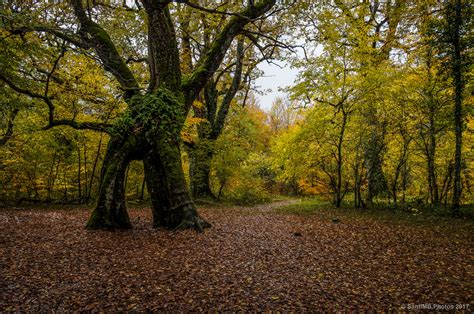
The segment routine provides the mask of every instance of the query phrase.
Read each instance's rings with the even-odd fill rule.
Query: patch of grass
[[[335,207],[327,201],[322,200],[318,198],[302,198],[295,203],[279,207],[276,211],[283,213],[301,215],[310,215],[319,214],[328,210],[329,209]]]
[[[271,202],[277,202],[293,200],[298,200],[300,199],[294,196],[280,195],[278,195],[276,194],[271,196]]]
[[[462,207],[463,218],[456,218],[449,216],[447,211],[442,209],[434,209],[426,207],[415,207],[395,208],[392,206],[379,204],[369,208],[354,208],[348,204],[343,204],[342,208],[337,208],[329,202],[318,198],[307,198],[302,199],[295,203],[277,208],[277,212],[288,214],[307,216],[317,216],[326,221],[349,221],[374,220],[389,224],[396,224],[431,227],[436,229],[441,228],[455,229],[460,228],[467,228],[474,235],[474,221],[468,213],[473,208],[467,207]]]

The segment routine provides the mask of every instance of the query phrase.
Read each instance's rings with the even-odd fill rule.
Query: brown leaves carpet
[[[214,226],[203,234],[188,231],[177,233],[151,229],[151,211],[144,209],[130,210],[134,230],[118,232],[87,231],[83,228],[89,213],[88,209],[6,210],[0,211],[0,311],[16,310],[45,311],[84,310],[107,311],[153,310],[176,311],[227,310],[277,310],[312,311],[324,309],[399,309],[408,304],[467,304],[474,309],[473,237],[461,229],[454,234],[428,228],[383,223],[375,221],[343,221],[336,223],[324,220],[317,216],[299,216],[275,213],[274,204],[250,208],[206,208],[199,210]]]

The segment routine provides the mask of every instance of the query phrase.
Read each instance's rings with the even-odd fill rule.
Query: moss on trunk
[[[86,226],[89,229],[104,229],[108,230],[121,229],[126,229],[131,228],[131,223],[125,205],[125,172],[128,165],[131,160],[132,153],[135,147],[136,141],[131,137],[124,138],[119,138],[111,139],[108,146],[107,151],[102,168],[101,181],[97,206],[93,212]]]
[[[192,195],[195,199],[200,198],[215,198],[210,187],[210,177],[211,165],[213,154],[211,142],[202,138],[195,146],[189,150],[190,162],[190,186]]]
[[[109,143],[102,170],[101,181],[98,203],[89,220],[86,228],[93,229],[105,229],[109,230],[131,228],[130,220],[125,205],[125,173],[127,166],[131,160],[143,160],[147,187],[151,197],[154,227],[164,227],[170,229],[181,229],[192,228],[200,231],[211,225],[199,216],[187,187],[181,161],[181,154],[179,144],[179,126],[182,121],[181,112],[174,109],[178,100],[168,93],[158,91],[158,95],[135,96],[131,99],[132,109],[124,115],[114,129],[114,135]]]

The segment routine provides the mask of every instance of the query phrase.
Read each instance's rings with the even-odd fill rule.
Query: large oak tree
[[[186,116],[194,101],[208,81],[218,69],[235,37],[244,32],[246,25],[265,17],[275,4],[276,0],[251,1],[238,12],[230,12],[221,7],[215,8],[204,8],[188,1],[182,1],[194,9],[227,17],[227,21],[204,54],[200,55],[193,70],[183,75],[179,49],[182,40],[176,35],[172,1],[154,0],[143,0],[131,7],[124,4],[126,9],[140,12],[136,15],[146,27],[148,78],[146,89],[129,65],[134,58],[125,58],[123,48],[115,43],[103,22],[111,18],[100,19],[100,10],[94,10],[94,5],[111,6],[93,1],[93,6],[80,0],[71,0],[67,7],[63,4],[52,4],[44,9],[42,18],[46,25],[34,22],[26,15],[18,19],[26,11],[10,2],[14,22],[7,20],[8,36],[22,36],[31,32],[49,35],[37,38],[45,39],[40,45],[47,46],[50,36],[64,42],[63,50],[73,47],[76,52],[93,57],[113,78],[120,89],[114,93],[124,98],[127,107],[113,125],[96,122],[80,122],[73,119],[58,119],[55,114],[55,101],[48,93],[49,83],[54,80],[54,72],[59,66],[60,56],[47,73],[44,92],[38,92],[23,80],[16,80],[22,74],[0,73],[0,79],[17,92],[46,103],[49,110],[48,128],[60,125],[66,125],[79,129],[90,129],[110,133],[110,139],[102,168],[100,188],[97,204],[87,224],[88,229],[123,229],[132,227],[125,205],[124,183],[127,166],[133,160],[143,160],[146,182],[151,198],[154,226],[175,229],[193,228],[200,231],[211,225],[200,217],[189,193],[181,163],[180,134]],[[72,10],[74,21],[62,21],[61,14],[62,9]],[[136,38],[126,38],[130,43],[141,40]]]

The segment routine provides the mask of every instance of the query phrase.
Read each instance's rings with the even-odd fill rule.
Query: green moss
[[[197,80],[197,76],[198,77],[202,75],[206,72],[206,68],[204,66],[200,66],[191,73],[182,77],[181,83],[183,87],[184,88],[188,87],[191,83]]]
[[[104,215],[100,214],[97,209],[92,212],[92,213],[86,225],[86,229],[92,230],[103,229],[110,229],[112,228],[111,223],[110,221],[104,218]]]
[[[114,125],[111,130],[112,135],[123,137],[129,134],[138,134],[144,132],[145,138],[154,138],[156,134],[166,134],[165,138],[178,138],[181,127],[184,122],[185,115],[181,99],[177,97],[168,89],[160,88],[154,94],[139,95],[133,96],[129,101],[129,108]]]

